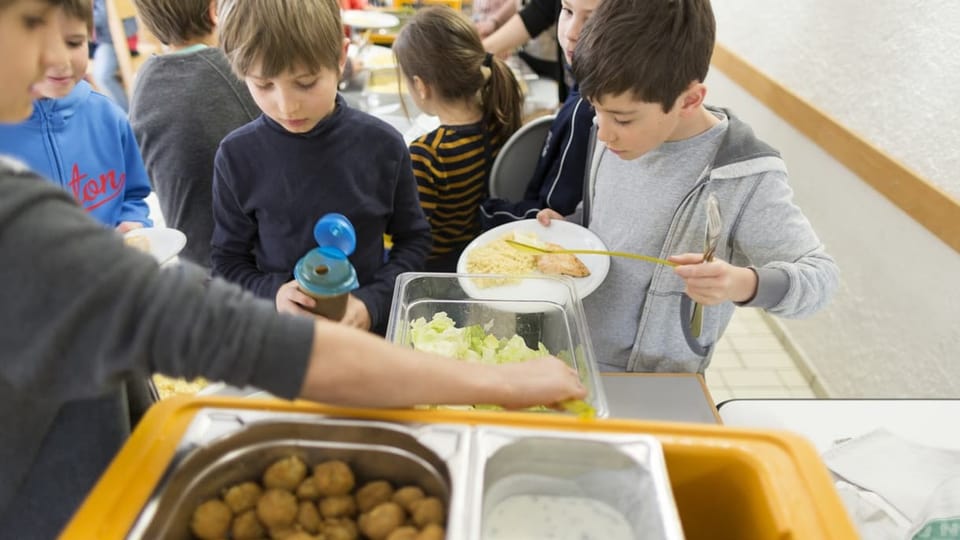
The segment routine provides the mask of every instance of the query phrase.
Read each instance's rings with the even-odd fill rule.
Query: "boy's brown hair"
[[[211,0],[132,0],[140,18],[148,30],[162,43],[166,45],[178,45],[193,39],[204,38],[214,32],[215,24],[211,17]]]
[[[644,102],[661,104],[664,112],[669,112],[678,98],[694,81],[701,82],[706,78],[715,42],[715,20],[709,0],[604,0],[586,23],[574,50],[573,72],[583,95],[592,100],[632,92],[634,98]]]
[[[225,0],[220,4],[219,17],[219,44],[226,54],[235,73],[242,78],[248,75],[252,66],[259,62],[261,71],[256,76],[269,78],[294,69],[305,69],[315,73],[324,67],[338,72],[345,34],[341,23],[340,6],[337,0]]]
[[[92,0],[65,0],[60,3],[66,16],[83,21],[85,24],[88,32],[92,37],[93,29],[93,11]]]

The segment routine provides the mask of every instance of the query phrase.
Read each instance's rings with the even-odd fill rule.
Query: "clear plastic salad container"
[[[527,293],[524,298],[503,298],[495,289],[474,286],[478,279],[491,279],[490,275],[479,275],[444,273],[403,273],[397,279],[386,336],[393,342],[471,362],[494,363],[516,362],[549,354],[564,360],[577,371],[588,392],[585,401],[594,408],[597,417],[607,417],[609,412],[588,332],[582,306],[571,278],[552,276],[499,276],[520,281],[525,291],[543,291],[542,296]]]

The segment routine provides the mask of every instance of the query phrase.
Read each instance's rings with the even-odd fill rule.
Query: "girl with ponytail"
[[[426,266],[428,271],[454,271],[462,249],[480,233],[480,203],[488,197],[488,180],[491,167],[502,146],[521,124],[522,94],[518,83],[508,65],[484,51],[480,38],[470,21],[447,6],[434,6],[423,9],[402,29],[393,46],[400,72],[416,105],[424,112],[438,117],[441,124],[437,129],[415,140],[410,146],[413,169],[417,179],[420,201],[432,229],[433,247]]]

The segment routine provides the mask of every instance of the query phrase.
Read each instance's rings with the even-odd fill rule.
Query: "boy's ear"
[[[209,8],[208,7],[209,13],[209,17],[215,27],[219,24],[218,18],[218,0],[211,0]]]
[[[702,82],[694,81],[688,87],[681,95],[680,99],[681,115],[696,112],[704,102],[706,93],[706,87]]]
[[[339,74],[342,78],[348,57],[348,49],[350,42],[349,38],[344,37],[338,63],[339,67]]]

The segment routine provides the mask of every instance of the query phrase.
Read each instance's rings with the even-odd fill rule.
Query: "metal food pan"
[[[132,539],[190,539],[189,524],[193,512],[202,502],[218,496],[227,487],[248,480],[259,481],[265,469],[275,461],[292,455],[299,457],[310,466],[332,459],[344,460],[353,468],[358,487],[371,480],[389,480],[394,486],[419,485],[427,495],[439,497],[446,504],[447,523],[463,523],[464,500],[466,479],[470,432],[469,427],[446,425],[410,426],[372,421],[327,418],[314,415],[221,409],[204,409],[198,413],[180,442],[174,457],[128,535]]]
[[[505,519],[503,515],[493,517],[496,512],[518,513],[521,499],[526,506],[538,502],[542,513],[547,506],[544,501],[550,500],[552,509],[562,508],[554,503],[566,501],[568,512],[549,513],[541,524],[536,509],[523,513],[518,526],[529,527],[521,531],[514,527],[508,532],[514,536],[546,537],[547,531],[541,527],[549,522],[555,524],[561,537],[570,537],[578,523],[562,526],[563,519],[575,519],[576,512],[589,505],[598,517],[578,538],[613,539],[611,531],[620,530],[623,538],[676,540],[684,537],[668,479],[661,445],[654,437],[647,435],[588,434],[541,430],[480,427],[475,432],[472,470],[474,474],[470,498],[471,540],[484,540],[498,537],[493,522]]]

